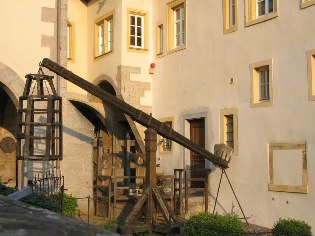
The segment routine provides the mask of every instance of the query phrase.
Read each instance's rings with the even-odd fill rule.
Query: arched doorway
[[[8,88],[4,84],[0,83],[0,182],[12,187],[16,186],[17,182],[17,176],[16,153],[16,139],[17,117],[17,112],[16,107],[14,103],[6,91]]]

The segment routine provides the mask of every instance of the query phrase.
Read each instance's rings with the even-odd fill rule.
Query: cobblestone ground
[[[12,201],[1,195],[0,196],[0,236],[61,236],[65,235],[88,236],[99,236],[108,235],[117,236],[118,234],[104,230],[102,228],[93,226],[77,220],[43,209],[39,208],[20,202]]]

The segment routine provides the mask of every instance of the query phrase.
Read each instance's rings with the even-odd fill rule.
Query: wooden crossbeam
[[[219,157],[215,155],[178,133],[168,126],[159,121],[151,116],[141,111],[112,95],[100,88],[94,85],[61,66],[47,58],[44,58],[41,65],[52,71],[58,75],[85,90],[91,94],[105,101],[109,104],[115,107],[132,118],[134,120],[142,125],[146,127],[150,127],[156,130],[158,134],[164,137],[172,140],[177,143],[202,156],[206,159],[210,161],[215,165],[222,169],[228,168],[228,162]]]

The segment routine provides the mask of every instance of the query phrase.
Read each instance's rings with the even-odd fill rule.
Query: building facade
[[[315,0],[282,1],[234,0],[211,1],[197,0],[94,0],[88,1],[68,0],[56,1],[50,0],[29,4],[12,1],[0,10],[4,19],[0,24],[1,31],[6,33],[1,39],[0,76],[0,138],[9,137],[15,138],[14,112],[17,108],[17,100],[24,87],[24,74],[37,71],[38,62],[44,57],[49,57],[94,84],[159,119],[177,131],[211,151],[216,143],[224,143],[233,148],[232,158],[227,172],[248,219],[252,223],[270,227],[281,217],[303,220],[315,227],[313,207],[315,190],[314,175],[315,128],[311,125],[314,114],[315,80]],[[143,153],[143,128],[111,107],[72,84],[60,79],[58,92],[64,97],[64,158],[60,163],[60,168],[65,177],[67,191],[78,197],[93,196],[93,157],[95,149],[95,137],[103,137],[104,153],[118,153],[124,150],[121,143],[127,133],[138,142],[134,152]],[[221,171],[210,163],[171,141],[160,137],[157,158],[157,172],[172,175],[175,168],[190,169],[206,168],[211,170],[209,176],[209,204],[213,208]],[[5,181],[15,184],[15,178],[22,178],[26,164],[20,164],[20,175],[16,175],[15,153],[0,152],[0,174]],[[227,181],[223,179],[216,211],[220,213],[232,213],[241,214]],[[23,14],[26,9],[35,13],[30,16]]]

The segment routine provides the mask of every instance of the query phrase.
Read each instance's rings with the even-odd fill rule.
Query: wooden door
[[[204,118],[200,118],[202,119],[198,119],[190,120],[190,140],[204,148],[205,148],[205,122]],[[200,155],[191,151],[190,153],[191,173],[191,178],[204,178],[205,176],[205,158]],[[205,183],[197,182],[192,182],[190,187],[203,187]]]

